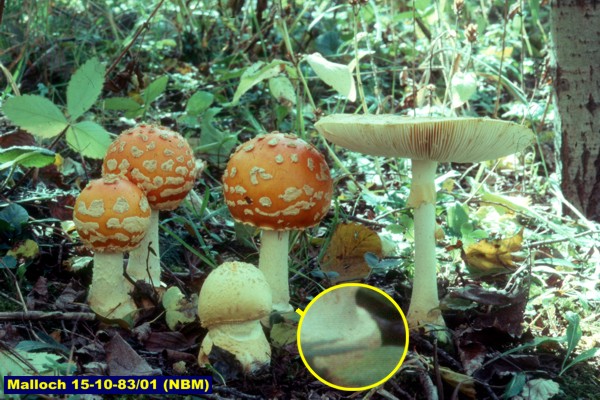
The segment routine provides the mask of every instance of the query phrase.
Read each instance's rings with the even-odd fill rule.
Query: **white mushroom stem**
[[[88,298],[88,302],[93,311],[99,315],[109,319],[119,319],[132,320],[137,307],[129,294],[133,289],[133,285],[122,276],[123,266],[123,253],[108,253],[96,252],[94,256],[94,263],[92,281],[89,291]]]
[[[303,350],[306,356],[314,359],[321,358],[326,362],[328,357],[336,354],[374,348],[381,345],[381,332],[376,322],[364,308],[358,306],[356,302],[356,294],[360,288],[354,287],[342,287],[327,293],[317,300],[308,310],[303,322],[300,336]]]
[[[415,252],[414,261],[415,267],[412,294],[407,318],[409,326],[413,329],[424,324],[445,325],[439,309],[439,299],[437,285],[437,278],[435,238],[435,202],[436,198],[435,181],[437,162],[424,160],[412,160],[412,176],[411,191],[407,203],[410,207],[414,207],[414,232]]]
[[[199,365],[203,365],[209,363],[208,356],[212,349],[213,345],[232,353],[241,364],[246,373],[251,374],[265,366],[270,364],[271,352],[269,343],[266,338],[259,321],[255,320],[247,322],[224,324],[209,327],[209,331],[205,337],[202,343],[198,358]]]
[[[147,232],[137,248],[131,251],[129,255],[129,259],[127,267],[127,273],[133,281],[141,280],[151,284],[155,287],[159,287],[161,274],[159,240],[159,211],[152,209],[150,217],[150,224]]]
[[[293,309],[289,303],[290,299],[288,271],[289,231],[262,230],[260,254],[259,257],[259,268],[264,275],[271,289],[272,293],[273,311],[282,313],[293,311]]]

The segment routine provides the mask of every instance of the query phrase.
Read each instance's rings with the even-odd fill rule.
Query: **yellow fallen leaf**
[[[22,257],[28,259],[33,258],[38,255],[39,251],[39,247],[37,243],[30,239],[26,239],[25,241],[20,243],[12,249],[5,254],[18,258]]]
[[[450,384],[451,386],[455,387],[460,384],[459,390],[462,394],[471,399],[476,399],[477,394],[474,385],[475,381],[472,377],[453,371],[446,367],[439,367],[440,373],[443,380]]]
[[[482,240],[469,246],[462,255],[462,257],[470,272],[477,273],[492,274],[492,273],[512,271],[516,268],[513,258],[513,253],[521,250],[522,246],[524,227],[514,236],[506,239]]]
[[[370,269],[364,258],[364,254],[368,252],[374,253],[378,257],[382,257],[382,245],[380,237],[377,233],[365,226],[357,223],[343,223],[338,226],[333,234],[329,245],[323,258],[322,267],[323,272],[335,272],[339,275],[331,279],[333,283],[353,281],[358,281],[369,274]]]

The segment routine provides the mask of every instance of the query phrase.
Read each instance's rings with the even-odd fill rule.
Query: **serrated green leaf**
[[[68,125],[68,121],[58,107],[49,100],[43,97],[34,95],[24,95],[16,97],[10,98],[6,100],[2,108],[3,112],[12,123],[36,136],[40,138],[51,138],[62,132]]]
[[[111,140],[110,134],[103,127],[92,121],[84,121],[73,125],[68,130],[66,136],[67,144],[76,151],[87,157],[98,159],[102,159],[105,155]]]
[[[245,70],[240,79],[240,82],[234,94],[232,102],[228,105],[232,106],[236,105],[243,94],[262,81],[275,77],[281,73],[281,66],[286,64],[286,62],[279,60],[275,60],[267,64],[260,61],[252,65]]]
[[[99,97],[103,88],[105,71],[105,66],[99,62],[98,58],[94,57],[89,60],[78,69],[73,75],[69,82],[67,89],[67,110],[72,121],[77,119],[93,106]]]
[[[208,109],[214,100],[214,96],[212,93],[204,91],[198,91],[191,96],[187,103],[186,110],[188,115],[196,116],[202,113]]]
[[[149,84],[144,91],[143,95],[145,107],[147,107],[162,94],[165,92],[167,86],[168,80],[168,76],[161,76]]]
[[[551,380],[547,379],[534,379],[527,382],[521,394],[525,398],[529,400],[547,400],[551,398],[560,392],[560,388],[559,384]]]
[[[269,79],[269,88],[272,96],[281,103],[285,103],[286,102],[295,105],[296,103],[296,94],[293,86],[291,82],[288,77],[284,76],[280,76]]]
[[[476,92],[478,84],[476,75],[473,73],[468,73],[458,72],[453,75],[451,82],[452,86],[452,98],[451,107],[456,108],[461,106],[468,101],[475,92]]]
[[[114,98],[109,98],[104,101],[104,107],[106,110],[129,111],[136,111],[140,110],[144,107],[131,98],[127,97],[112,97]]]

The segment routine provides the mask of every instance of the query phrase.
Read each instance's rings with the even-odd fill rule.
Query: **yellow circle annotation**
[[[360,391],[367,390],[385,383],[389,379],[398,371],[405,359],[409,348],[409,333],[408,324],[404,313],[398,304],[386,293],[380,289],[373,286],[359,283],[345,283],[331,287],[320,293],[308,304],[304,310],[296,309],[296,313],[300,315],[300,319],[297,332],[297,342],[300,355],[303,362],[312,375],[324,384],[333,388],[346,391]],[[337,385],[326,380],[313,370],[306,358],[302,348],[301,331],[305,316],[315,302],[325,295],[330,292],[345,287],[357,287],[372,290],[385,297],[398,311],[402,319],[404,330],[406,334],[403,352],[401,357],[394,369],[386,376],[382,379],[372,384],[359,387],[349,387]]]

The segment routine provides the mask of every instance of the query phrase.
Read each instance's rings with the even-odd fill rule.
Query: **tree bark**
[[[562,181],[561,185],[565,198],[569,201],[589,219],[600,222],[600,0],[553,0],[551,12],[556,74],[554,82],[557,110],[560,117],[557,123],[559,161],[562,165],[561,171]]]

